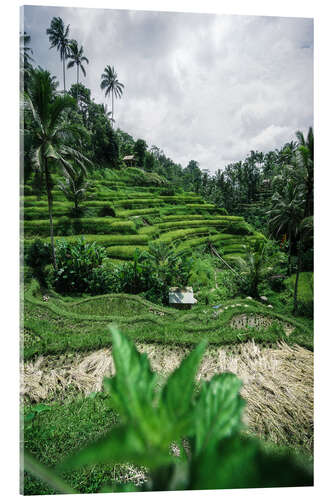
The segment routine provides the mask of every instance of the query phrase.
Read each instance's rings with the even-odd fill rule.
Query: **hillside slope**
[[[72,240],[84,234],[86,241],[95,241],[107,248],[108,257],[113,260],[128,260],[132,258],[136,249],[144,250],[151,240],[167,242],[174,245],[185,254],[210,242],[223,253],[226,260],[230,260],[244,253],[244,245],[264,237],[240,217],[227,215],[225,210],[207,203],[197,194],[164,186],[164,179],[131,167],[123,171],[109,172],[109,179],[99,179],[95,176],[89,179],[89,188],[86,200],[81,204],[82,214],[80,218],[73,216],[73,203],[67,201],[61,191],[55,187],[53,194],[54,231],[57,237]],[[49,225],[47,201],[45,194],[37,197],[30,186],[25,186],[22,202],[24,207],[24,235],[26,248],[37,236],[49,241]]]

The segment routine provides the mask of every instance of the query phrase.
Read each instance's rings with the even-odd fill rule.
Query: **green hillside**
[[[235,255],[244,255],[244,245],[264,238],[240,217],[227,215],[225,210],[206,203],[201,196],[180,190],[172,196],[163,194],[167,190],[155,185],[145,186],[133,186],[138,177],[143,185],[150,181],[150,175],[133,167],[126,170],[112,173],[112,180],[89,179],[89,192],[86,201],[82,202],[82,217],[73,217],[73,204],[67,201],[60,189],[54,189],[53,196],[54,231],[57,238],[72,241],[84,235],[86,241],[95,241],[106,248],[110,259],[125,260],[132,259],[136,249],[144,250],[150,241],[165,242],[172,244],[185,254],[191,253],[193,249],[202,247],[211,241],[216,249],[222,253],[226,261],[232,260]],[[37,236],[49,242],[49,224],[47,202],[45,194],[39,197],[30,194],[22,197],[23,211],[24,244],[27,248]],[[108,213],[108,208],[114,210],[114,216],[102,215]],[[158,178],[161,184],[164,179]]]

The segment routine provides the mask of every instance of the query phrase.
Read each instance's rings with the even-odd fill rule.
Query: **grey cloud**
[[[118,126],[137,138],[144,138],[150,145],[157,144],[170,158],[184,166],[192,159],[197,160],[203,169],[215,170],[224,167],[227,163],[241,159],[252,149],[267,151],[295,138],[294,133],[299,129],[306,131],[313,123],[313,23],[311,19],[239,16],[228,16],[71,8],[25,7],[25,29],[31,36],[36,62],[56,75],[62,87],[62,77],[60,60],[55,50],[50,51],[45,31],[54,15],[61,16],[66,24],[71,24],[71,36],[83,44],[85,52],[90,61],[83,83],[91,89],[96,102],[107,102],[100,88],[100,75],[107,64],[114,65],[120,79],[125,85],[123,97],[115,102],[115,116]],[[69,85],[75,82],[75,71],[68,71],[66,77]]]

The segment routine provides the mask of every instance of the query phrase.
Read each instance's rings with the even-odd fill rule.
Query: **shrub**
[[[105,217],[107,216],[112,217],[116,217],[116,214],[114,208],[110,205],[105,204],[100,210],[98,214],[99,216],[100,217]]]
[[[218,273],[218,285],[219,295],[221,300],[227,300],[232,298],[237,295],[239,290],[237,275],[230,270],[224,270]]]
[[[208,286],[209,284],[213,284],[214,278],[214,268],[213,263],[211,258],[207,257],[202,259],[197,259],[192,267],[190,276],[189,283],[192,286],[196,289],[200,289],[202,287]]]
[[[73,234],[73,232],[72,223],[70,218],[66,216],[63,216],[58,219],[56,226],[56,234],[59,235],[65,236]]]
[[[38,238],[33,241],[33,243],[26,248],[26,252],[25,261],[27,265],[32,269],[32,274],[44,287],[47,283],[47,272],[46,268],[51,262],[51,248],[49,244]]]
[[[55,250],[56,254],[57,268],[54,272],[54,276],[53,281],[56,291],[68,293],[85,293],[98,294],[102,289],[104,294],[108,289],[108,283],[107,274],[103,272],[102,262],[106,255],[105,248],[98,246],[95,242],[91,243],[85,242],[84,238],[81,238],[74,242],[63,240],[57,241]]]
[[[123,264],[110,266],[110,271],[112,274],[112,291],[117,293],[121,292],[128,293],[141,293],[148,299],[157,303],[168,303],[168,292],[170,286],[184,286],[188,283],[193,262],[192,259],[186,259],[182,258],[168,245],[161,243],[151,242],[148,247],[113,247],[107,248],[108,256],[125,259],[134,259]]]

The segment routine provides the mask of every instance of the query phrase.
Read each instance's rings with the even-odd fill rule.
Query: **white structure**
[[[193,295],[193,287],[186,287],[182,288],[178,287],[174,287],[169,289],[169,304],[176,308],[183,309],[190,309],[193,305],[197,303],[197,301]]]

